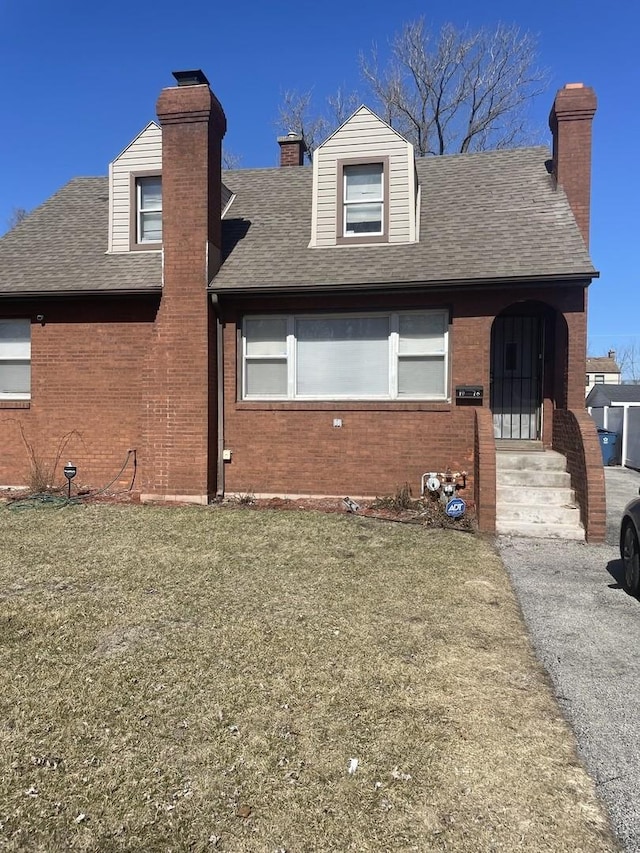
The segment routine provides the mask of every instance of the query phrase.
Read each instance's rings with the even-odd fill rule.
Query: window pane
[[[399,353],[425,354],[442,352],[444,348],[445,320],[445,314],[424,314],[420,315],[399,315]]]
[[[321,319],[302,319],[297,321],[297,382],[296,393],[302,396],[345,396],[354,397],[387,396],[389,392],[389,325],[388,316],[365,318],[354,317]]]
[[[162,212],[153,213],[142,213],[140,216],[140,227],[141,229],[140,242],[160,242],[162,239]]]
[[[285,318],[268,318],[266,319],[249,319],[245,321],[244,328],[246,340],[246,355],[286,355],[287,322]]]
[[[365,165],[344,166],[345,190],[345,201],[382,200],[382,164],[363,164]]]
[[[10,320],[0,320],[0,359],[30,359],[30,321],[27,319],[12,319]]]
[[[426,396],[441,397],[445,396],[444,357],[436,358],[411,358],[405,357],[398,360],[398,396],[422,397]]]
[[[161,177],[149,177],[147,178],[139,178],[138,182],[140,190],[140,210],[162,210],[162,202]]]
[[[17,361],[0,361],[0,394],[9,394],[14,393],[27,394],[30,390],[30,363]]]
[[[347,205],[345,208],[345,230],[346,234],[378,233],[382,233],[382,204],[369,204]]]
[[[263,397],[268,396],[278,396],[287,397],[287,361],[280,359],[263,359],[254,361],[246,360],[246,383],[245,396]]]

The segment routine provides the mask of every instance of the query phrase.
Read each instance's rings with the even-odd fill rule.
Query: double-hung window
[[[343,178],[343,237],[375,236],[384,234],[384,212],[384,171],[382,163],[371,163],[367,164],[345,165],[342,172]]]
[[[244,318],[242,333],[242,400],[392,400],[397,399],[442,400],[447,398],[448,316],[446,311],[432,310],[383,313],[349,313],[326,315],[248,316]]]
[[[30,364],[31,358],[30,319],[2,319],[0,323],[0,399],[30,399]]]
[[[162,191],[161,176],[153,176],[137,177],[135,182],[136,198],[136,244],[160,243],[162,239]]]

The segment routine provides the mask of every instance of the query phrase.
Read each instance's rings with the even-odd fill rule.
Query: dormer
[[[109,252],[120,253],[135,251],[158,251],[162,249],[162,134],[160,126],[152,121],[134,139],[109,166]]]
[[[315,150],[313,160],[313,186],[311,247],[348,246],[413,243],[418,240],[417,221],[419,202],[419,189],[417,184],[413,146],[389,125],[363,105]]]

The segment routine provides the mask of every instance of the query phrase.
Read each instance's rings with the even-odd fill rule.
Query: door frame
[[[490,406],[493,416],[495,439],[540,441],[543,433],[543,390],[544,386],[545,316],[539,311],[522,309],[498,315],[492,323],[490,349]],[[528,429],[523,429],[528,420]]]

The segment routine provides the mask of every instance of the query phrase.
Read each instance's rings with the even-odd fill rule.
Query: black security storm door
[[[491,359],[491,409],[493,414],[494,434],[497,439],[538,440],[541,432],[543,341],[543,323],[541,318],[533,316],[501,316],[496,318],[493,325]]]

